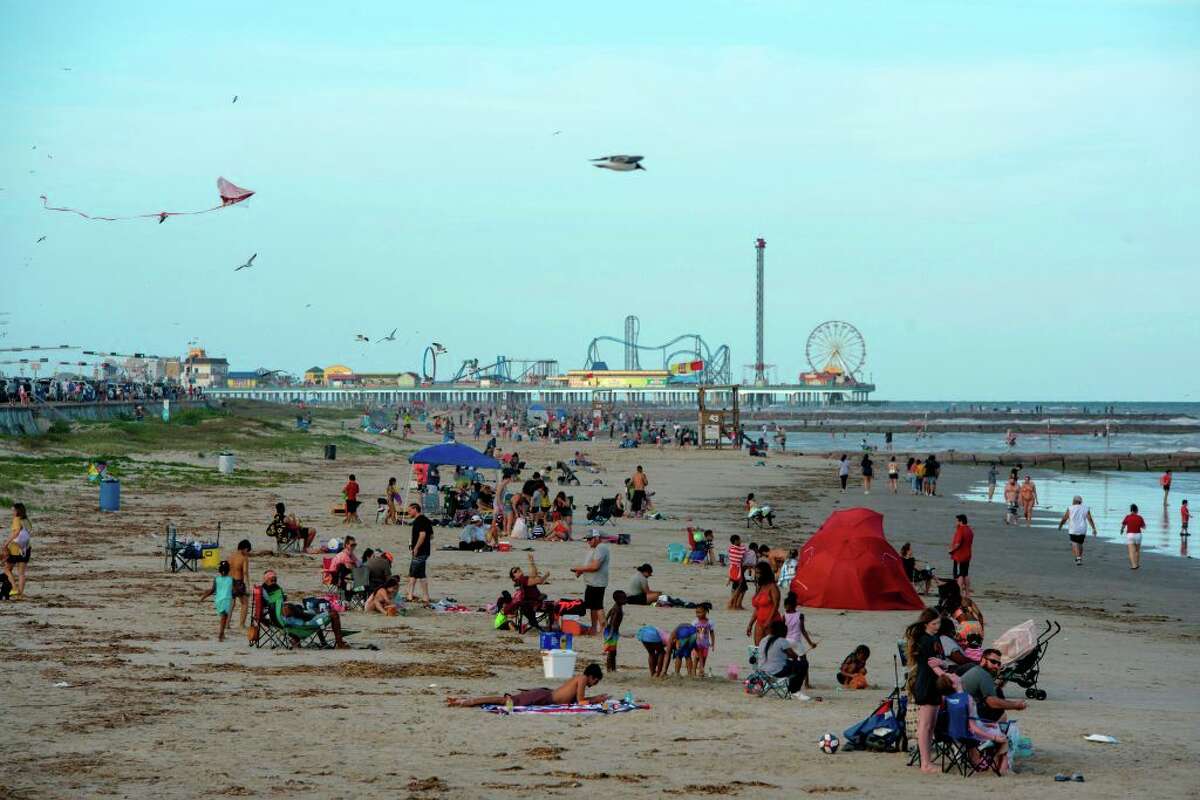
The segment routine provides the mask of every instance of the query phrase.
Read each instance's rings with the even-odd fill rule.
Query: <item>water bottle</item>
[[[623,703],[627,705],[633,705],[635,702],[634,697],[631,690],[628,690],[625,694],[623,698]]]

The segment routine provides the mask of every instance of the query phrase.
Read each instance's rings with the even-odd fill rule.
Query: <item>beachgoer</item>
[[[391,576],[385,580],[384,584],[372,592],[364,606],[364,611],[368,613],[374,612],[389,616],[395,616],[400,612],[394,598],[399,593],[400,582],[399,576]]]
[[[929,594],[935,571],[926,563],[924,568],[918,568],[916,559],[912,551],[912,544],[907,542],[902,545],[899,553],[906,575],[913,584],[924,583],[923,594]]]
[[[1005,525],[1016,525],[1018,518],[1018,497],[1020,490],[1015,469],[1006,482],[1003,492],[1003,496],[1006,506]]]
[[[791,584],[798,567],[798,557],[799,551],[793,548],[788,551],[788,555],[780,568],[777,581],[781,591],[786,593],[790,590]]]
[[[836,678],[838,683],[848,689],[856,690],[869,688],[867,673],[867,665],[870,654],[870,648],[864,644],[860,644],[845,658],[841,664]]]
[[[1026,475],[1024,481],[1019,488],[1018,497],[1022,510],[1024,518],[1028,527],[1032,526],[1032,515],[1033,509],[1037,501],[1037,489],[1030,476]]]
[[[949,551],[952,560],[953,572],[953,577],[958,583],[963,594],[970,594],[969,574],[974,534],[972,529],[967,523],[967,516],[959,513],[956,517],[956,526]]]
[[[483,525],[482,517],[475,513],[470,519],[468,524],[463,527],[458,544],[458,549],[466,551],[474,551],[488,549],[487,538],[487,532]]]
[[[756,646],[767,633],[773,621],[782,619],[780,613],[781,601],[780,590],[776,582],[774,572],[766,560],[758,560],[755,565],[757,590],[752,602],[754,611],[746,628],[746,636],[752,636]]]
[[[525,574],[520,567],[510,568],[509,577],[517,591],[512,604],[510,611],[516,611],[527,620],[529,629],[541,630],[536,618],[537,611],[544,599],[542,592],[537,587],[548,582],[550,578],[550,572],[540,573],[535,562],[533,553],[528,553],[529,574]]]
[[[235,551],[228,560],[229,572],[232,582],[232,606],[240,599],[241,607],[239,628],[245,628],[249,605],[248,583],[251,569],[250,563],[251,545],[250,540],[244,539],[239,542]]]
[[[624,612],[623,607],[626,601],[626,593],[620,590],[615,590],[612,595],[613,605],[606,615],[603,636],[603,648],[606,659],[606,671],[611,672],[617,671],[617,651],[620,635],[620,629]]]
[[[838,467],[838,473],[841,489],[841,493],[845,493],[847,486],[849,474],[849,464],[847,454],[842,454]]]
[[[1007,700],[1000,695],[995,679],[1001,668],[1001,655],[999,651],[991,648],[983,650],[979,665],[967,671],[961,678],[962,689],[968,694],[973,708],[968,710],[972,722],[971,733],[977,737],[995,742],[994,762],[999,774],[1004,775],[1009,771],[1009,760],[1007,754],[1008,739],[1001,726],[1008,710],[1024,710],[1028,704],[1022,700]]]
[[[399,524],[399,513],[397,502],[402,498],[396,484],[397,479],[391,476],[385,489],[385,497],[387,508],[384,524]]]
[[[992,502],[996,488],[998,477],[998,472],[996,462],[991,462],[987,474],[987,498],[988,502]]]
[[[1160,478],[1160,484],[1163,490],[1163,502],[1164,508],[1167,504],[1172,482],[1172,469],[1166,469],[1164,473]]]
[[[694,624],[696,631],[694,650],[696,665],[696,676],[705,677],[707,659],[710,653],[715,651],[716,635],[715,628],[709,619],[708,614],[712,607],[711,603],[703,602],[695,607],[696,620]]]
[[[906,628],[906,658],[909,668],[907,689],[918,708],[917,731],[921,772],[932,774],[939,770],[931,761],[933,729],[942,696],[937,687],[938,678],[945,674],[942,668],[942,660],[944,656],[938,635],[941,623],[941,616],[935,609],[927,608],[919,616],[917,621]]]
[[[32,527],[24,502],[12,504],[12,520],[10,531],[3,550],[3,569],[5,576],[12,587],[10,599],[19,599],[23,597],[26,579],[26,572],[31,554],[31,543]]]
[[[1181,536],[1189,536],[1189,530],[1190,510],[1188,506],[1188,500],[1185,499],[1181,501],[1180,513],[1181,521]]]
[[[864,494],[869,494],[871,485],[873,480],[873,463],[870,457],[869,453],[864,453],[860,465],[864,488]]]
[[[667,655],[665,644],[669,637],[666,632],[653,626],[643,625],[634,636],[642,643],[648,654],[648,667],[651,678],[664,676],[667,664]]]
[[[1096,527],[1088,506],[1083,505],[1082,496],[1076,495],[1073,499],[1072,504],[1063,515],[1058,525],[1058,530],[1062,530],[1064,524],[1068,525],[1068,532],[1076,566],[1082,565],[1084,546],[1088,526],[1090,525],[1094,536],[1098,535]]]
[[[889,489],[893,495],[898,493],[899,466],[894,454],[889,460],[887,464],[888,480]]]
[[[695,676],[695,649],[697,628],[693,623],[681,623],[674,628],[666,640],[665,645],[668,660],[674,660],[676,677],[680,675],[682,665],[686,660],[688,677]],[[663,675],[665,676],[666,670],[664,666]]]
[[[343,524],[352,524],[350,523],[362,524],[356,512],[359,506],[358,496],[360,489],[354,474],[350,474],[349,479],[343,488],[345,511],[343,519]]]
[[[430,603],[427,574],[427,561],[430,555],[433,532],[432,522],[422,512],[420,504],[415,502],[408,505],[408,514],[412,521],[411,526],[410,549],[411,558],[408,573],[409,579],[405,599],[410,602],[417,600],[416,591],[420,587],[423,603]]]
[[[596,686],[603,678],[603,671],[597,663],[590,663],[584,670],[582,674],[569,679],[555,689],[543,688],[521,690],[501,695],[466,698],[446,697],[447,705],[457,707],[471,707],[487,705],[538,706],[561,705],[579,705],[603,703],[608,699],[608,695],[586,696],[586,690]]]
[[[342,548],[333,558],[330,563],[333,584],[345,591],[346,587],[346,582],[350,577],[353,569],[361,565],[361,560],[355,551],[357,544],[355,537],[347,535],[343,540]]]
[[[390,553],[368,550],[364,552],[363,564],[367,570],[367,586],[368,592],[373,592],[385,584],[392,575],[392,567],[393,559]]]
[[[1140,566],[1140,554],[1142,538],[1142,532],[1146,526],[1145,520],[1140,516],[1137,504],[1130,504],[1130,512],[1121,522],[1121,533],[1126,534],[1128,553],[1131,569],[1136,571]]]
[[[632,494],[630,499],[631,503],[631,511],[634,517],[641,517],[647,496],[646,491],[648,484],[648,478],[641,465],[638,465],[631,479]]]
[[[278,538],[281,534],[287,542],[298,539],[303,539],[303,550],[309,551],[317,534],[317,529],[302,526],[296,515],[288,513],[283,502],[276,502],[275,507],[275,515],[267,531]]]
[[[797,652],[793,642],[788,639],[786,625],[782,619],[776,619],[769,626],[762,640],[758,645],[757,660],[758,668],[774,677],[788,677],[788,687],[790,692],[798,694],[799,699],[804,700],[812,699],[800,692],[807,678],[807,660],[802,658]]]
[[[584,608],[589,610],[591,626],[590,635],[596,636],[601,634],[601,622],[604,612],[604,603],[609,577],[610,550],[608,545],[601,542],[601,535],[598,529],[593,528],[587,533],[588,555],[584,565],[570,568],[576,577],[583,576],[585,581]]]
[[[789,591],[784,598],[784,611],[783,618],[787,631],[787,638],[799,655],[800,659],[804,662],[805,680],[806,689],[811,687],[808,683],[808,664],[806,655],[807,649],[815,648],[818,644],[810,637],[805,624],[805,615],[798,610],[798,603],[796,595]]]
[[[728,571],[729,580],[732,588],[730,599],[726,609],[733,610],[744,610],[743,599],[748,587],[743,570],[743,561],[747,551],[746,546],[742,545],[740,536],[736,534],[730,536],[731,544],[727,551]]]
[[[262,587],[263,595],[269,609],[273,607],[273,598],[275,593],[280,593],[279,602],[283,617],[275,621],[281,624],[298,627],[322,624],[327,619],[335,636],[335,647],[339,649],[348,649],[349,645],[344,641],[339,612],[331,610],[318,614],[313,614],[300,605],[285,602],[286,596],[274,570],[267,570],[264,574]],[[288,634],[294,646],[299,646],[299,636]],[[325,642],[323,634],[319,636],[323,644]]]
[[[925,462],[925,468],[923,484],[926,493],[930,496],[936,496],[936,488],[941,466],[934,453],[929,455]]]
[[[233,588],[234,582],[230,574],[231,564],[227,561],[221,561],[218,570],[219,574],[214,577],[212,585],[199,597],[203,601],[212,595],[216,612],[219,618],[218,641],[224,641],[225,633],[230,613],[233,603]]]
[[[653,605],[663,593],[650,590],[648,579],[653,573],[653,567],[647,562],[638,567],[630,581],[629,588],[626,594],[626,603],[633,605]]]

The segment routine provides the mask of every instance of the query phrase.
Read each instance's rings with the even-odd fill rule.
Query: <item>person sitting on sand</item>
[[[867,662],[870,656],[870,649],[866,644],[861,644],[843,660],[837,676],[838,683],[849,689],[864,689],[869,688],[867,676]]]
[[[651,590],[648,579],[653,573],[653,567],[647,562],[638,567],[630,582],[626,595],[626,603],[632,605],[653,605],[661,595],[661,592]]]
[[[487,533],[480,515],[476,514],[470,518],[469,522],[461,531],[458,546],[458,550],[473,551],[488,549],[487,538]]]
[[[396,616],[400,611],[395,601],[400,585],[400,576],[390,576],[382,586],[372,593],[364,606],[364,611],[368,613],[374,612],[389,616]]]
[[[286,596],[278,582],[277,575],[274,570],[267,570],[264,574],[262,590],[268,612],[274,617],[274,596],[278,592],[282,618],[275,620],[278,624],[297,627],[321,628],[326,620],[329,622],[335,637],[335,647],[348,650],[349,646],[343,638],[340,617],[337,611],[331,610],[315,615],[309,612],[301,605],[285,602]],[[299,646],[299,637],[289,634],[294,646]],[[324,634],[319,634],[320,640],[325,643]]]
[[[599,664],[589,663],[581,675],[570,678],[555,689],[541,688],[521,690],[501,695],[474,697],[446,697],[447,706],[458,707],[474,707],[488,705],[522,706],[581,705],[604,703],[608,698],[607,694],[588,696],[585,691],[595,686],[603,679],[603,672]]]

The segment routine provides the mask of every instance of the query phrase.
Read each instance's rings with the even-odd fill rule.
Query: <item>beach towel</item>
[[[647,710],[651,708],[650,704],[640,703],[631,703],[624,701],[608,701],[604,703],[580,704],[564,704],[541,706],[515,706],[510,710],[503,705],[485,705],[480,707],[485,711],[496,714],[532,714],[555,715],[580,714],[609,714],[622,713],[637,710]]]

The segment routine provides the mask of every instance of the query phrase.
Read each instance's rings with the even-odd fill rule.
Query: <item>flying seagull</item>
[[[395,341],[398,328],[394,328],[392,332],[388,335],[376,341]]]
[[[253,265],[255,258],[256,260],[257,252],[249,258],[249,260],[242,265],[236,267],[234,271],[239,271],[243,269],[249,268]]]
[[[557,136],[561,134],[563,132],[560,130],[555,130],[552,134],[552,136]]]
[[[46,239],[47,237],[44,235],[37,239],[36,243],[40,243]]]
[[[355,341],[370,342],[369,337],[362,334],[357,334],[355,337]]]
[[[615,171],[625,171],[644,170],[644,168],[640,163],[644,157],[637,155],[612,155],[610,156],[591,159],[595,167],[608,169]]]
[[[235,104],[236,103],[238,99],[238,95],[234,95],[231,104]]]

